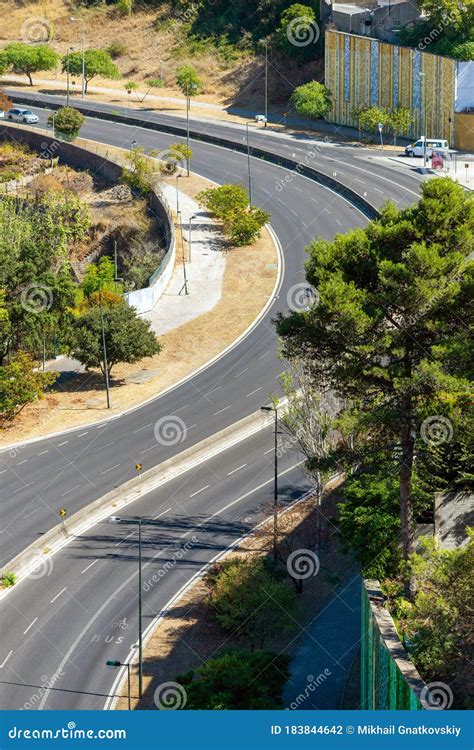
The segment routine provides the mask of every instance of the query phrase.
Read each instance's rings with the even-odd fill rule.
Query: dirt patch
[[[134,668],[131,683],[132,709],[151,710],[157,709],[153,699],[155,689],[163,682],[174,681],[177,676],[198,667],[206,660],[217,655],[224,648],[235,647],[242,648],[242,642],[230,637],[221,630],[206,603],[208,588],[201,578],[193,583],[160,621],[146,645],[144,655],[144,698],[138,701],[138,678]],[[298,599],[293,630],[265,644],[266,650],[291,656],[295,653],[300,637],[305,635],[305,630],[323,608],[334,589],[347,575],[352,567],[352,559],[341,552],[335,529],[329,521],[324,520],[320,551],[320,567],[318,575],[305,580],[302,593]],[[298,549],[298,545],[307,545],[309,536],[314,529],[318,512],[314,500],[310,499],[296,505],[284,513],[285,533],[290,537],[293,549]],[[271,520],[245,539],[242,544],[225,556],[267,555],[271,550]],[[328,493],[322,504],[322,518],[327,519],[334,517],[340,497],[337,489]],[[126,684],[123,684],[115,709],[127,710]]]
[[[266,229],[260,238],[253,246],[233,249],[228,252],[220,301],[211,311],[159,337],[164,349],[161,354],[133,365],[117,365],[112,372],[111,393],[112,413],[135,407],[144,401],[158,395],[218,355],[242,334],[255,319],[272,294],[277,276],[278,258],[274,242]],[[1,446],[100,420],[112,415],[106,408],[104,386],[98,372],[92,371],[70,378],[54,393],[48,394],[41,400],[26,407],[11,426],[3,431],[0,441]],[[208,181],[193,174],[180,180],[180,188],[192,196],[210,185]],[[180,232],[176,231],[178,242],[177,257],[181,258]],[[109,157],[122,151],[108,148]],[[86,143],[80,138],[77,143]]]

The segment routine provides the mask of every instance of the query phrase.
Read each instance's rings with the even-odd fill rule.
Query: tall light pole
[[[422,105],[423,109],[423,126],[424,132],[423,155],[423,165],[425,169],[427,165],[427,111],[426,94],[423,77],[424,78],[426,73],[420,72],[420,97],[422,97],[423,103]]]
[[[268,43],[265,39],[265,120],[264,127],[267,128],[268,116]]]
[[[69,55],[73,50],[74,52],[74,47],[69,47],[68,49],[68,53],[66,59],[67,64],[66,67],[67,79],[66,86],[67,84],[66,99],[66,106],[69,106],[69,80],[70,76],[69,69],[70,60]]]
[[[274,492],[273,515],[273,558],[276,563],[278,559],[278,406],[262,406],[260,411],[269,412],[274,412]]]
[[[249,138],[249,122],[246,122],[246,134],[247,156],[248,178],[248,183],[249,203],[250,207],[252,204],[252,194],[251,171],[250,147]]]
[[[189,83],[186,89],[186,144],[189,150],[190,132],[190,90],[194,90],[197,89],[197,84],[193,83]],[[190,164],[188,156],[187,158],[187,175],[189,178],[190,172]]]
[[[106,666],[114,668],[118,668],[122,666],[127,667],[127,685],[128,689],[127,691],[128,697],[128,710],[131,710],[131,681],[130,664],[129,662],[125,663],[121,662],[117,660],[106,660]]]
[[[138,630],[139,652],[139,697],[142,698],[143,694],[143,646],[142,623],[142,519],[139,519],[138,523],[139,537],[139,564],[138,576],[139,598],[139,611]]]
[[[186,264],[184,252],[184,246],[183,235],[181,215],[178,213],[178,219],[181,229],[181,234],[182,254],[183,276],[184,283],[180,290],[179,295],[184,291],[186,296],[188,295],[187,276],[186,271]]]
[[[190,263],[192,259],[192,220],[197,217],[193,214],[194,215],[191,215],[189,219],[188,232],[188,247],[189,251],[188,260]]]
[[[177,216],[179,217],[180,210],[179,207],[179,179],[180,179],[182,175],[177,173],[176,178],[176,208]]]
[[[100,282],[99,291],[99,299],[100,317],[101,323],[102,345],[104,365],[104,375],[106,391],[107,405],[107,409],[110,409],[110,391],[109,380],[108,365],[106,343],[105,333],[104,318],[102,302],[102,286]]]
[[[81,40],[82,62],[82,71],[81,94],[81,98],[84,99],[85,97],[85,26],[84,19],[73,17],[69,17],[72,22],[80,21],[81,25]]]

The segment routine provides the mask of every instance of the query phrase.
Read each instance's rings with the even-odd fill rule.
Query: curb
[[[0,592],[0,599],[4,598],[15,586],[48,560],[58,551],[93,526],[144,495],[149,493],[183,473],[221,453],[273,423],[273,417],[258,411],[227,427],[177,455],[172,457],[132,479],[89,504],[66,520],[52,528],[2,567],[3,571],[14,572],[18,579],[15,585]]]

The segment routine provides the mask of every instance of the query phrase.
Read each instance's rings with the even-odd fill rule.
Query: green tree
[[[185,688],[187,700],[183,708],[190,710],[267,710],[281,708],[283,687],[289,676],[289,657],[285,655],[278,655],[261,651],[250,653],[243,651],[232,651],[208,660],[197,669],[177,677],[177,681]]]
[[[87,266],[86,273],[82,282],[81,287],[86,297],[90,297],[93,293],[101,290],[113,292],[115,289],[115,265],[111,258],[107,256],[102,256],[97,263],[91,263]]]
[[[48,116],[48,124],[54,125],[54,131],[64,136],[68,140],[72,140],[78,136],[80,129],[84,123],[86,118],[76,109],[72,107],[62,107],[56,112]]]
[[[325,85],[316,81],[312,81],[296,88],[291,95],[291,102],[297,113],[310,119],[323,117],[328,113],[331,108],[331,94]]]
[[[153,160],[158,154],[153,150],[146,154],[144,148],[139,146],[136,146],[127,153],[126,160],[127,166],[122,169],[122,181],[130,187],[145,195],[151,191],[155,182],[157,175],[158,167],[154,164]]]
[[[138,317],[134,308],[129,307],[124,301],[120,304],[114,304],[107,307],[102,304],[102,313],[104,324],[108,371],[109,375],[116,363],[134,363],[145,357],[153,356],[161,351],[161,347],[150,327],[150,323]],[[99,367],[104,375],[105,369],[102,342],[102,329],[101,310],[99,305],[89,308],[73,322],[69,347],[70,353],[87,367]]]
[[[316,57],[315,52],[315,45],[318,41],[320,32],[315,11],[312,6],[296,3],[291,5],[282,12],[280,18],[280,22],[276,30],[276,43],[277,47],[283,54],[297,59],[301,61],[305,61]]]
[[[137,83],[133,81],[129,81],[124,84],[124,88],[127,92],[130,96],[131,95],[133,91],[137,91],[139,87],[138,83]]]
[[[202,82],[196,70],[192,65],[185,64],[178,67],[176,74],[176,82],[183,94],[187,97],[192,97],[198,94],[202,87]]]
[[[25,74],[28,78],[30,85],[33,85],[32,74],[41,71],[48,71],[55,68],[59,60],[59,55],[52,48],[47,45],[32,45],[17,42],[6,45],[2,53],[2,59],[13,72],[17,74]]]
[[[414,114],[410,109],[399,106],[398,108],[392,109],[389,115],[388,123],[392,131],[394,140],[394,145],[396,145],[397,136],[406,134],[414,121]]]
[[[390,123],[390,112],[384,107],[373,106],[354,110],[353,115],[358,121],[359,129],[368,132],[378,132],[380,122],[382,125],[382,132]]]
[[[114,79],[120,78],[120,73],[116,65],[114,64],[110,55],[107,51],[95,49],[87,49],[84,54],[85,72],[85,92],[87,92],[88,83],[96,76],[101,76],[105,78]],[[82,51],[73,51],[65,55],[62,59],[62,68],[63,72],[69,71],[69,73],[78,76],[82,74]]]
[[[273,569],[265,558],[260,557],[252,559],[235,558],[215,565],[207,577],[207,582],[210,588],[209,602],[216,615],[217,621],[225,631],[249,642],[253,652],[256,647],[261,648],[266,640],[293,626],[292,614],[295,605],[296,595],[289,582]]]
[[[219,220],[226,221],[231,219],[237,214],[239,214],[247,208],[249,199],[246,190],[240,185],[227,184],[214,188],[210,188],[200,192],[197,196],[197,199],[200,204],[215,215]]]
[[[238,246],[246,246],[252,244],[260,235],[262,229],[268,221],[271,215],[259,208],[250,207],[245,211],[241,212],[232,219],[227,229],[229,237],[233,245]]]
[[[472,615],[474,608],[474,597],[472,583],[474,576],[474,533],[471,529],[469,544],[460,549],[448,550],[438,547],[434,540],[425,540],[423,551],[410,557],[409,567],[415,581],[416,595],[412,603],[405,601],[401,603],[399,620],[415,663],[427,680],[442,680],[452,688],[455,702],[453,708],[471,708],[474,684],[472,669],[473,650],[472,645]]]
[[[466,195],[461,187],[448,179],[442,178],[423,183],[420,203],[399,212],[389,203],[383,210],[379,220],[328,241],[320,238],[309,245],[306,272],[308,283],[319,292],[318,302],[308,310],[277,319],[285,356],[303,355],[310,366],[314,383],[323,383],[356,410],[361,428],[367,434],[367,447],[384,444],[399,456],[399,503],[403,556],[407,560],[414,548],[413,497],[413,468],[416,432],[420,430],[427,406],[437,415],[442,393],[465,392],[469,370],[467,337],[459,321],[465,320],[472,288],[473,263],[470,259],[474,233],[474,198]]]
[[[20,351],[11,357],[8,363],[0,367],[0,418],[6,420],[11,420],[28,404],[42,398],[44,389],[55,381],[57,374],[55,373],[38,371],[32,358],[25,352]]]

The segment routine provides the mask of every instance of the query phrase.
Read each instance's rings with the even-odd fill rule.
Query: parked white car
[[[9,110],[7,114],[7,119],[9,120],[31,124],[37,123],[39,120],[38,116],[29,110],[24,108],[18,108],[16,107]]]
[[[426,154],[429,159],[432,155],[433,151],[440,149],[449,149],[449,144],[447,140],[439,139],[427,139],[426,144]],[[405,148],[405,155],[413,157],[423,157],[424,153],[424,139],[422,138]]]

